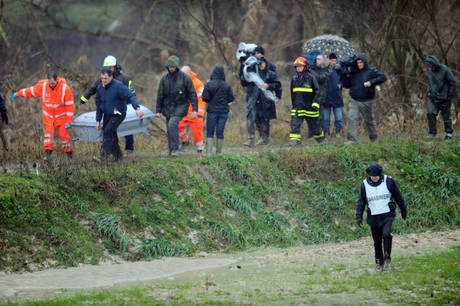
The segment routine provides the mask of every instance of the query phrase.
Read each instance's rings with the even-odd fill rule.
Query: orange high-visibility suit
[[[74,98],[71,88],[66,84],[66,80],[63,78],[58,78],[56,87],[51,88],[48,80],[40,80],[36,85],[22,89],[16,92],[17,97],[30,98],[41,98],[42,102],[42,116],[44,127],[44,141],[43,146],[45,151],[52,151],[54,148],[54,135],[55,129],[58,129],[58,136],[64,152],[69,153],[73,151],[71,143],[71,138],[67,129],[66,125],[70,124],[73,120],[74,114]]]
[[[179,137],[182,142],[187,142],[190,140],[186,128],[187,124],[192,135],[192,139],[194,143],[202,145],[203,139],[204,118],[206,109],[206,104],[203,100],[201,96],[204,89],[204,84],[199,80],[197,74],[191,70],[190,75],[189,75],[191,79],[198,98],[198,116],[195,120],[191,118],[191,113],[193,112],[191,104],[189,107],[188,113],[179,123]]]

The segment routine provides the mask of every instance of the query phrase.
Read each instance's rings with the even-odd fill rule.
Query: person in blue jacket
[[[136,97],[131,90],[121,82],[115,79],[114,80],[113,71],[110,67],[103,67],[101,74],[101,81],[96,88],[96,128],[103,131],[102,158],[106,159],[109,155],[113,155],[115,161],[121,160],[122,156],[118,140],[117,129],[126,117],[127,104],[131,104],[136,111],[136,115],[141,119],[143,116],[143,112],[141,111]]]
[[[113,78],[121,82],[131,90],[134,95],[137,95],[134,88],[132,79],[123,72],[121,65],[117,61],[116,57],[110,55],[105,58],[103,63],[103,67],[110,67],[113,71]],[[99,78],[80,98],[80,102],[82,105],[88,102],[91,97],[96,94],[96,90],[97,86],[101,81]],[[125,135],[125,150],[126,154],[130,154],[134,152],[134,135]]]
[[[335,132],[332,134],[339,137],[344,127],[343,116],[343,99],[342,94],[341,73],[338,67],[337,62],[337,57],[335,53],[331,53],[328,57],[329,57],[329,68],[328,79],[325,98],[321,105],[320,114],[322,121],[322,127],[325,135],[331,135],[331,112],[334,117]]]
[[[225,127],[230,109],[230,105],[235,99],[231,86],[225,81],[225,75],[224,68],[219,65],[214,67],[210,77],[210,81],[205,85],[202,96],[203,100],[207,103],[206,131],[207,135],[207,154],[211,156],[213,149],[213,140],[216,136],[215,148],[216,155],[222,153]]]

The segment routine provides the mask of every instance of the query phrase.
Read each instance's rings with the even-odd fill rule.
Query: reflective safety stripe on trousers
[[[43,111],[42,110],[43,114],[44,115],[50,118],[55,119],[53,118],[58,118],[66,116],[72,116],[75,114],[72,112],[65,112],[60,114],[54,115],[50,114],[44,110]]]
[[[291,140],[301,140],[301,134],[294,133],[290,133],[289,138]]]
[[[319,139],[324,137],[324,133],[322,130],[321,133],[317,135],[313,135],[313,136],[315,139]]]
[[[293,87],[293,92],[302,92],[311,93],[313,92],[313,88],[309,87],[295,87],[294,89]]]
[[[310,111],[299,109],[300,110],[292,109],[291,112],[291,116],[302,117],[319,117],[320,114],[319,111]]]

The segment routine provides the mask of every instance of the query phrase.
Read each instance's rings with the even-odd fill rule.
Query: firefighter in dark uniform
[[[391,260],[392,238],[391,232],[393,223],[395,218],[396,202],[401,212],[401,217],[405,220],[407,216],[407,210],[404,199],[396,183],[392,177],[383,174],[383,169],[378,163],[374,162],[366,168],[367,178],[363,180],[360,190],[360,195],[356,207],[356,221],[358,226],[362,225],[363,212],[367,205],[367,222],[370,226],[374,245],[376,266],[378,271],[388,271]]]
[[[319,93],[319,89],[318,84],[315,78],[308,70],[308,61],[303,57],[298,57],[294,62],[296,74],[291,81],[290,89],[292,106],[291,115],[291,131],[289,137],[290,142],[288,143],[292,146],[301,145],[301,132],[300,132],[303,121],[306,120],[309,128],[313,133],[313,137],[318,143],[322,143],[324,140],[324,135],[321,129],[319,114],[320,105],[315,100]]]

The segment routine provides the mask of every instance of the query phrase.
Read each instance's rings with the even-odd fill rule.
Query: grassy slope
[[[208,158],[158,159],[144,160],[107,167],[96,167],[89,162],[82,168],[78,163],[61,165],[60,169],[41,174],[0,175],[0,269],[17,271],[53,266],[68,266],[83,262],[97,263],[106,252],[131,260],[176,255],[189,255],[201,250],[232,250],[265,245],[285,246],[300,243],[312,243],[349,240],[367,234],[367,229],[357,229],[353,226],[356,191],[367,163],[373,160],[381,161],[388,172],[396,178],[407,199],[409,210],[408,222],[396,222],[395,233],[403,233],[432,229],[452,228],[459,226],[460,182],[460,145],[459,141],[427,143],[398,140],[374,145],[340,146],[329,145],[241,156],[229,155]]]

